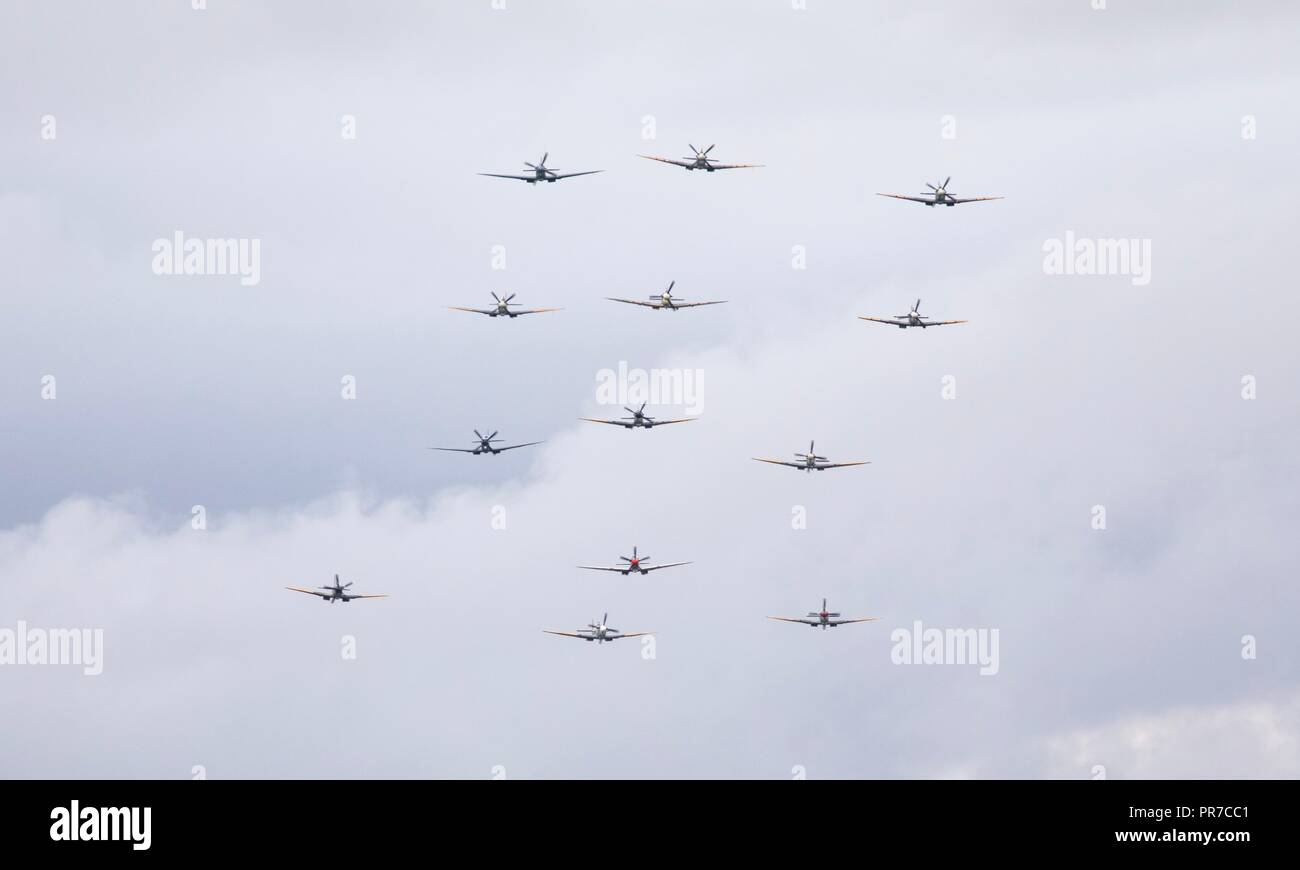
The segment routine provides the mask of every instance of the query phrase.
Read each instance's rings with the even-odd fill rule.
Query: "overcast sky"
[[[73,667],[0,665],[0,775],[174,777],[346,776],[566,777],[989,777],[1300,776],[1296,566],[1298,367],[1293,269],[1300,9],[1290,2],[895,2],[590,2],[268,3],[6,3],[0,38],[0,432],[0,625],[103,629],[104,673]],[[597,401],[598,376],[619,366],[700,373],[699,421],[647,432],[578,422],[623,411]],[[262,278],[154,275],[152,245],[174,235],[260,240]],[[998,629],[1000,669],[893,664],[892,631],[925,627]],[[1046,274],[1044,244],[1067,236],[1150,241],[1150,277]],[[600,647],[545,635],[605,614],[619,630],[657,632],[651,659],[635,639]],[[749,460],[804,450],[813,438],[821,455],[873,464],[811,476]],[[1004,194],[1002,201],[933,209],[873,195],[916,192],[951,175],[955,195]],[[391,599],[325,606],[282,587],[325,584],[335,574]],[[633,544],[656,560],[694,563],[636,579],[575,570],[630,554]],[[635,155],[685,156],[689,144],[761,169],[692,174]],[[643,298],[675,280],[680,296],[729,304],[673,313],[616,305],[604,296]],[[501,321],[446,309],[484,304],[492,291],[562,312]],[[881,620],[824,632],[763,618],[817,610],[824,596],[833,610]],[[546,152],[559,170],[604,173],[535,187],[475,173],[519,171]],[[430,452],[429,445],[469,446],[474,428],[541,445],[492,457]],[[906,332],[856,319],[903,312],[920,297],[924,313],[966,325]]]

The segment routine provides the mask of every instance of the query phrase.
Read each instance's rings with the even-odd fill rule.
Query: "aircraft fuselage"
[[[951,207],[957,204],[944,188],[938,188],[933,195],[933,201],[925,203],[927,206],[932,207],[936,205],[945,205]]]

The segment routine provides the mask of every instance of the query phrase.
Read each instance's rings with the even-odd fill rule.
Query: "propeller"
[[[675,280],[668,285],[666,290],[659,294],[650,295],[648,298],[652,300],[660,300],[665,299],[673,300],[672,291],[675,284]],[[679,297],[677,301],[681,301]]]
[[[799,458],[806,460],[823,460],[828,459],[815,453],[815,441],[810,441],[809,453],[796,452],[794,455]]]
[[[546,161],[549,155],[549,152],[545,152],[538,164],[535,164],[525,161],[524,165],[537,171],[550,175],[554,175],[555,173],[554,169],[546,167]]]
[[[707,149],[701,150],[696,148],[688,143],[689,146],[693,152],[694,159],[701,160],[705,162],[712,162],[712,159],[707,156],[716,145],[710,145]],[[685,159],[692,159],[690,158],[682,158]]]

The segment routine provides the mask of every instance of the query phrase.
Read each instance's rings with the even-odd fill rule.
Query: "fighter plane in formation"
[[[649,301],[644,301],[610,297],[605,297],[609,300],[651,308],[657,310],[667,309],[671,310],[717,304],[724,304],[726,300],[698,302],[684,302],[681,297],[673,298],[672,291],[676,281],[672,281],[666,290],[660,294],[648,296]]]
[[[461,448],[431,447],[427,449],[455,452],[464,452],[476,455],[485,453],[495,455],[507,450],[539,444],[544,442],[531,442],[501,447],[494,446],[494,441],[502,440],[495,437],[499,434],[499,430],[485,436],[475,428],[474,432],[479,442],[474,448]]]
[[[814,627],[820,627],[824,630],[829,627],[837,627],[838,625],[873,621],[878,621],[879,617],[873,617],[846,619],[840,618],[843,614],[828,611],[825,597],[820,612],[809,612],[805,618],[769,617],[774,620],[805,624]]]
[[[620,560],[628,564],[610,567],[602,566],[577,566],[582,569],[618,572],[627,577],[631,572],[638,572],[642,575],[646,575],[651,571],[666,568],[691,564],[691,562],[669,563],[651,566],[646,564],[651,561],[648,557],[639,557],[637,547],[634,546],[633,557],[620,556]]]
[[[643,402],[640,409],[623,408],[634,416],[625,417],[612,420],[581,417],[581,420],[620,426],[628,429],[641,428],[649,429],[655,426],[694,421],[698,417],[658,420],[643,413],[647,403]]]
[[[753,458],[757,461],[786,466],[809,472],[815,470],[820,471],[832,468],[870,464],[870,461],[857,461],[837,463],[828,462],[826,457],[815,454],[814,449],[814,442],[810,441],[810,448],[807,454],[797,452],[793,454],[801,460],[797,462],[793,462],[771,459]]]
[[[553,169],[546,167],[546,161],[550,152],[546,152],[537,164],[530,163],[525,160],[524,165],[532,169],[532,174],[519,174],[521,175],[489,173],[477,173],[483,176],[522,180],[529,184],[535,184],[543,181],[553,183],[560,179],[598,173],[604,170],[599,170],[565,173],[558,173]]]
[[[637,155],[643,158],[674,165],[690,170],[700,169],[709,172],[721,169],[748,168],[758,168],[762,165],[748,164],[720,164],[708,155],[716,145],[711,145],[702,151],[688,144],[693,153],[693,157],[687,157],[677,160],[647,155]]]
[[[919,314],[920,298],[908,313],[895,316],[891,318],[884,318],[864,316],[859,316],[859,319],[896,326],[900,328],[917,327],[924,328],[934,326],[967,323],[966,320],[931,321],[928,317]]]
[[[345,603],[355,599],[362,599],[385,598],[390,596],[385,594],[365,595],[352,594],[345,591],[354,583],[341,584],[339,575],[335,574],[335,584],[318,587],[321,591],[298,587],[284,587],[287,589],[317,596],[328,602],[341,601]]]
[[[482,309],[454,306],[447,306],[453,310],[484,314],[491,317],[505,316],[513,319],[519,315],[550,312],[561,310],[560,308],[545,308],[512,310],[512,301],[517,294],[511,294],[503,299],[494,292],[491,294],[495,301],[495,305],[490,308]]]
[[[938,186],[926,183],[932,192],[924,192],[916,196],[887,193],[878,193],[878,195],[921,203],[927,206],[944,205],[951,207],[961,203],[981,201],[998,200],[1005,197],[999,196],[953,197],[947,190],[947,186],[951,179],[950,177]]]
[[[585,629],[580,629],[575,632],[568,632],[544,630],[545,633],[603,643],[602,642],[653,634],[652,632],[621,633],[607,625],[608,614],[606,613],[600,622],[589,623]]]

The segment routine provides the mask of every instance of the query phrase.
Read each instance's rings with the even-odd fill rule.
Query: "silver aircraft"
[[[649,301],[644,301],[610,297],[606,297],[608,300],[647,307],[657,310],[667,309],[671,310],[717,304],[723,304],[727,300],[696,302],[686,302],[680,297],[672,297],[672,291],[676,281],[672,281],[666,290],[659,294],[648,296]]]
[[[855,618],[849,619],[840,618],[843,614],[828,611],[825,597],[820,612],[810,612],[803,618],[792,618],[775,616],[767,618],[775,620],[804,624],[814,627],[820,627],[824,630],[829,627],[833,628],[839,625],[873,621],[878,621],[878,617]]]
[[[339,601],[346,603],[355,599],[362,599],[385,598],[390,596],[385,594],[365,595],[352,594],[345,591],[354,583],[341,584],[339,577],[336,573],[334,584],[318,587],[318,589],[327,591],[318,591],[311,589],[290,586],[285,588],[289,590],[318,596],[324,601],[330,602]]]
[[[595,174],[604,171],[599,170],[565,173],[558,173],[553,169],[546,167],[546,161],[550,152],[546,152],[537,164],[530,163],[526,161],[523,163],[533,171],[529,174],[519,174],[477,173],[483,176],[522,180],[529,184],[535,184],[542,181],[553,183],[564,178]]]
[[[482,309],[456,306],[448,306],[448,309],[482,314],[492,317],[505,316],[513,319],[519,315],[537,313],[543,313],[563,310],[559,308],[512,309],[512,301],[517,294],[511,294],[503,298],[492,292],[491,294],[495,302],[494,307]]]
[[[476,455],[487,453],[493,455],[512,449],[545,443],[541,441],[525,443],[501,447],[494,446],[494,442],[501,440],[496,437],[499,433],[499,429],[486,437],[475,428],[474,432],[479,442],[474,448],[461,448],[431,447],[427,449],[454,452],[464,452]]]
[[[620,556],[621,561],[628,564],[610,567],[602,566],[577,566],[582,569],[618,572],[627,577],[631,572],[638,572],[642,575],[646,575],[651,571],[666,568],[691,564],[691,562],[667,563],[653,566],[645,564],[651,561],[649,557],[640,557],[636,546],[634,546],[633,557]]]
[[[608,614],[606,613],[599,622],[590,622],[586,628],[571,632],[544,630],[545,633],[603,643],[602,642],[653,634],[653,632],[622,633],[607,625]]]
[[[926,186],[930,188],[930,192],[924,192],[915,196],[887,193],[878,193],[878,195],[921,203],[927,206],[943,205],[951,207],[962,203],[982,201],[997,200],[1005,197],[999,196],[955,197],[947,191],[947,186],[951,179],[951,176],[940,185],[936,186],[927,182]]]
[[[684,418],[661,420],[648,416],[644,412],[647,403],[643,402],[639,409],[623,408],[634,416],[611,420],[607,419],[580,417],[581,420],[619,426],[629,429],[640,428],[648,429],[660,425],[692,421],[699,418]]]
[[[897,315],[892,318],[884,318],[865,316],[859,316],[859,319],[891,325],[901,328],[918,327],[923,328],[942,325],[960,324],[970,322],[966,320],[931,321],[928,317],[919,314],[920,298],[908,313]]]
[[[647,155],[637,155],[642,158],[679,166],[691,171],[698,169],[710,172],[721,169],[748,168],[760,168],[762,165],[750,164],[722,164],[707,156],[716,145],[711,145],[702,151],[687,143],[693,153],[693,157],[686,157],[679,160]]]
[[[809,472],[815,470],[820,471],[832,468],[870,464],[870,461],[858,461],[835,463],[828,462],[826,457],[815,454],[814,442],[810,441],[809,453],[794,453],[800,461],[794,462],[754,457],[755,461],[786,466]]]

